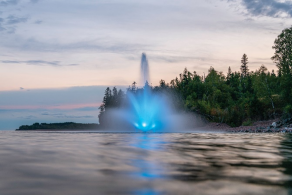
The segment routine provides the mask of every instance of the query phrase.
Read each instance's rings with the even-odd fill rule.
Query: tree
[[[105,94],[103,100],[104,108],[105,110],[109,107],[111,106],[112,92],[110,88],[108,86],[105,91]]]
[[[137,90],[136,85],[137,83],[134,81],[132,84],[131,91],[134,92]]]
[[[290,73],[292,74],[292,27],[291,27],[283,30],[281,34],[275,39],[274,44],[275,45],[271,47],[276,50],[275,51],[274,56],[271,57],[271,58],[276,64],[279,70],[279,73],[282,75]]]
[[[273,57],[272,55],[271,59],[275,62],[278,69],[278,74],[280,78],[280,86],[282,89],[281,95],[287,104],[292,106],[292,26],[289,28],[287,28],[282,31],[280,35],[275,39],[273,49],[276,49]]]
[[[226,84],[229,85],[230,84],[230,80],[232,75],[232,72],[230,67],[229,65],[228,72],[226,78]]]
[[[240,70],[241,68],[241,73],[242,77],[247,77],[249,73],[249,70],[247,65],[248,63],[248,58],[246,54],[244,53],[241,59],[241,65]]]
[[[229,79],[232,73],[230,66],[229,65],[227,76],[227,81]]]
[[[275,106],[273,98],[273,91],[271,87],[272,86],[269,79],[270,75],[271,74],[267,73],[267,69],[264,65],[260,65],[262,66],[255,72],[254,84],[254,88],[258,96],[258,97],[262,98],[267,99],[270,101],[273,111],[273,115],[275,115]]]
[[[161,79],[159,83],[159,86],[164,89],[165,87],[166,89],[167,85],[165,81]]]

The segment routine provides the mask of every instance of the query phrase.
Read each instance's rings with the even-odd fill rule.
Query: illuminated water
[[[166,116],[170,115],[169,106],[166,102],[165,99],[158,95],[154,95],[149,85],[150,80],[149,75],[149,67],[147,58],[145,53],[142,53],[141,62],[141,75],[140,73],[141,81],[141,85],[144,86],[143,90],[130,93],[128,93],[127,98],[129,99],[130,107],[126,110],[124,110],[124,115],[128,116],[124,119],[128,120],[135,128],[141,131],[160,130],[164,129],[167,123]]]
[[[146,82],[150,82],[149,69],[148,61],[145,53],[142,53],[141,62],[141,85],[145,85]]]
[[[179,124],[183,128],[182,117],[178,113],[174,112],[169,103],[168,98],[164,93],[157,94],[153,93],[150,84],[149,86],[150,81],[149,72],[149,66],[147,58],[145,53],[142,53],[141,62],[141,73],[140,77],[142,86],[145,86],[141,89],[132,91],[127,93],[127,98],[129,103],[129,107],[122,109],[119,118],[123,118],[136,129],[143,132],[150,131],[156,132],[157,131],[164,131],[167,129],[169,130]]]
[[[141,131],[163,131],[175,122],[175,121],[170,120],[171,115],[172,117],[172,112],[167,103],[167,100],[161,95],[154,95],[147,84],[144,88],[143,92],[134,95],[131,93],[128,94],[128,98],[130,99],[131,107],[125,111],[126,116],[126,120],[130,120],[129,122],[134,125],[137,130]]]
[[[291,156],[292,141],[291,134],[232,134],[178,133],[151,134],[137,133],[112,133],[32,132],[0,131],[0,194],[7,195],[19,194],[26,195],[41,195],[68,194],[72,195],[121,194],[151,195],[162,194],[198,194],[202,195],[209,194],[213,195],[252,194],[274,195],[291,194],[292,161]]]

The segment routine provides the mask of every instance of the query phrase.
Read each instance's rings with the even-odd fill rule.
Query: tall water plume
[[[142,53],[141,60],[141,83],[144,87],[141,89],[129,92],[127,97],[130,104],[129,111],[129,120],[134,126],[136,128],[143,131],[156,130],[161,130],[167,127],[168,121],[166,116],[169,116],[171,112],[170,107],[167,103],[167,99],[163,93],[159,94],[154,93],[151,86],[149,85],[150,81],[149,74],[149,67],[147,58],[145,53]]]
[[[141,84],[144,85],[145,85],[146,82],[150,83],[149,71],[149,67],[147,58],[145,53],[142,53],[141,62]]]

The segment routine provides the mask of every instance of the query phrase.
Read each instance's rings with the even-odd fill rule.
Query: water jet
[[[149,84],[150,81],[148,60],[145,53],[142,53],[141,62],[141,81],[144,85],[144,88],[133,91],[129,91],[127,94],[128,99],[130,103],[130,107],[129,110],[131,122],[136,129],[143,131],[152,131],[160,129],[161,130],[167,126],[167,120],[166,116],[170,116],[170,111],[169,106],[165,97],[161,94],[157,94],[153,93],[152,88]]]

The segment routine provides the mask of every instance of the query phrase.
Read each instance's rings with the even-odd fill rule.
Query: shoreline
[[[274,119],[263,121],[255,121],[252,125],[246,126],[232,127],[224,123],[220,123],[210,122],[206,124],[203,128],[208,130],[209,129],[217,130],[232,133],[241,133],[239,132],[246,133],[292,133],[292,120],[289,122],[284,123],[280,118],[276,118],[278,119]]]
[[[292,118],[283,119],[278,118],[264,121],[256,121],[252,124],[248,126],[246,126],[232,127],[224,123],[208,122],[203,126],[194,128],[195,132],[199,127],[202,131],[210,132],[211,131],[217,132],[218,131],[230,133],[292,133]],[[26,131],[49,132],[112,132],[113,130],[114,129],[109,130],[111,129],[92,128],[92,125],[91,128],[65,128],[48,128],[48,127],[44,129],[43,128],[37,129],[17,129],[14,131]],[[119,130],[113,131],[118,132],[124,132],[120,130]],[[85,125],[86,126],[90,124],[77,124],[80,125]],[[72,121],[71,124],[75,124]],[[153,132],[155,131],[151,131],[149,132]],[[173,132],[175,131],[171,131],[169,132]],[[54,123],[51,124],[54,125]],[[93,124],[96,125],[98,124]]]

